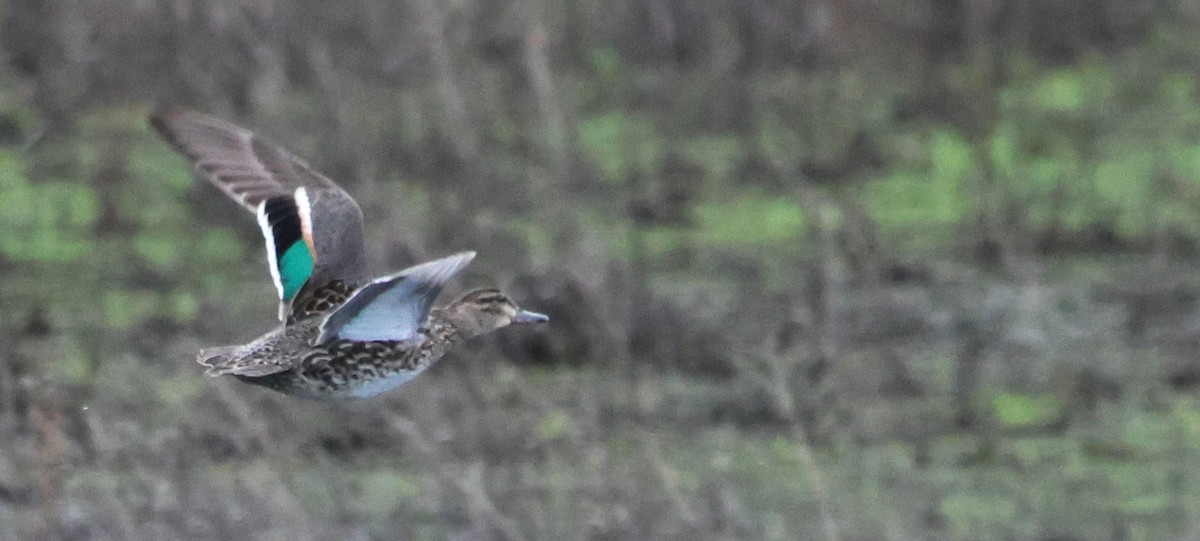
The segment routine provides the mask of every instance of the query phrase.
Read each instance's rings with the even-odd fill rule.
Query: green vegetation
[[[1194,537],[1200,517],[1200,368],[1195,353],[1200,274],[1200,45],[1194,11],[1177,4],[1097,9],[1092,19],[1047,12],[1050,4],[1093,13],[1089,2],[1027,3],[1036,25],[1004,1],[996,12],[967,14],[977,2],[930,2],[915,14],[903,3],[761,3],[736,10],[684,2],[543,2],[509,10],[508,3],[362,2],[347,6],[303,0],[201,8],[184,3],[0,3],[0,369],[0,539],[212,538],[419,539],[1086,539],[1135,541]],[[275,302],[254,220],[199,181],[144,124],[152,103],[186,104],[255,128],[341,182],[362,203],[377,271],[462,249],[480,251],[461,286],[499,285],[554,320],[546,330],[519,330],[473,344],[395,394],[350,406],[301,402],[203,375],[191,360],[202,347],[245,341],[275,323]],[[281,265],[311,265],[291,250]]]

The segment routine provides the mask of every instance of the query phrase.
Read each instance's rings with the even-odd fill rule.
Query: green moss
[[[724,186],[733,180],[733,174],[746,157],[746,148],[740,137],[733,135],[722,135],[720,136],[704,136],[688,139],[681,143],[679,151],[688,162],[697,166],[704,172],[704,181],[711,186]]]
[[[60,362],[55,367],[57,372],[75,382],[84,382],[90,377],[93,366],[92,360],[77,339],[68,338],[61,341],[60,344],[62,353]]]
[[[725,201],[700,203],[693,211],[697,223],[693,233],[699,243],[714,246],[757,246],[798,242],[803,236],[805,223],[802,210],[798,203],[792,198],[755,191],[747,191]]]
[[[194,186],[191,169],[184,160],[159,141],[146,137],[133,144],[129,151],[126,161],[129,174],[141,182],[153,183],[157,189],[177,197]]]
[[[1003,425],[1010,427],[1027,427],[1044,425],[1053,421],[1062,414],[1063,402],[1056,394],[1027,394],[1008,392],[999,392],[992,397],[992,410],[998,421]]]
[[[536,262],[548,262],[554,260],[554,241],[552,229],[544,222],[528,216],[514,218],[505,222],[507,231],[522,241],[529,252],[532,260]]]
[[[171,408],[167,411],[181,413],[191,406],[196,398],[210,391],[209,384],[204,378],[198,377],[196,372],[190,372],[179,375],[161,378],[157,381],[154,387],[155,397],[158,402]]]
[[[567,433],[571,425],[570,417],[562,411],[553,411],[544,416],[538,424],[538,432],[543,439],[549,440],[557,438]]]
[[[146,133],[146,120],[150,111],[144,106],[137,103],[128,105],[99,107],[83,111],[76,119],[78,133],[84,137],[99,140],[109,140],[115,135],[130,136]]]
[[[1039,106],[1047,110],[1071,112],[1077,111],[1084,107],[1085,103],[1084,90],[1084,82],[1077,72],[1064,70],[1052,74],[1038,82],[1033,91],[1033,96]]]
[[[199,312],[199,304],[193,293],[186,291],[181,291],[170,294],[168,301],[167,313],[175,322],[186,322],[195,319]]]
[[[769,163],[786,168],[795,167],[799,160],[803,155],[806,146],[800,133],[792,126],[787,125],[775,116],[769,116],[760,120],[754,135],[754,142],[757,153],[766,159]]]
[[[632,174],[655,175],[661,167],[664,154],[663,140],[648,116],[624,111],[613,111],[579,122],[579,139],[585,153],[596,167],[602,180],[612,183],[623,183]]]
[[[591,68],[602,80],[609,81],[615,80],[620,75],[624,68],[624,63],[619,54],[615,49],[604,47],[590,49],[588,56],[589,63]]]
[[[207,263],[217,262],[222,263],[241,263],[245,258],[242,244],[234,234],[230,228],[223,227],[205,231],[200,238],[193,246],[194,253],[199,261]]]
[[[323,514],[338,506],[338,497],[337,484],[328,471],[322,468],[305,469],[295,468],[290,471],[287,479],[289,487],[292,492],[309,512]]]
[[[132,244],[135,252],[143,262],[153,269],[164,272],[173,269],[180,259],[182,251],[186,250],[186,246],[178,246],[179,238],[148,232],[135,236]]]
[[[0,225],[8,234],[0,237],[0,253],[15,260],[54,262],[66,262],[78,260],[90,252],[93,242],[91,228],[99,216],[99,202],[93,189],[89,186],[59,181],[33,183],[26,174],[29,164],[24,158],[10,151],[0,148],[0,190],[4,195],[0,200]]]
[[[863,189],[863,195],[869,212],[888,233],[907,233],[934,228],[944,229],[961,223],[975,211],[975,204],[967,188],[977,174],[974,149],[961,136],[949,131],[934,131],[927,140],[928,152],[926,165],[922,168],[898,169],[868,181]]]
[[[103,311],[105,323],[114,330],[128,330],[158,313],[159,299],[158,294],[146,291],[126,290],[109,290],[101,293],[101,304]]]
[[[420,485],[406,472],[393,469],[377,469],[364,472],[358,475],[359,495],[359,503],[368,516],[377,519],[385,518],[397,508],[405,505],[420,494]]]
[[[1008,529],[1020,516],[1017,504],[1007,497],[958,493],[947,495],[939,502],[939,510],[949,524],[950,529],[955,535],[978,538],[996,538],[997,534]]]

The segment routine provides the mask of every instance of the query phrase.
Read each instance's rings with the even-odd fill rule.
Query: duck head
[[[465,294],[444,308],[445,317],[466,337],[476,336],[489,333],[513,324],[546,323],[549,319],[546,315],[522,309],[497,289],[478,289]]]

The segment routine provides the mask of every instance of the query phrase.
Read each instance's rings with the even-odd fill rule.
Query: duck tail
[[[201,350],[196,359],[197,362],[207,368],[206,375],[215,376],[225,373],[233,362],[238,346],[222,346],[220,347],[208,348]]]

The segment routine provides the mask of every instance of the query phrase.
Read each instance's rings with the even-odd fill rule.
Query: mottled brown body
[[[292,310],[288,317],[287,324],[293,324],[297,322],[319,316],[324,316],[346,301],[357,287],[342,280],[333,280],[320,287],[313,288],[310,292],[307,288],[302,289],[297,301],[293,305]]]
[[[261,376],[236,375],[240,380],[292,395],[311,398],[359,398],[376,394],[380,387],[393,387],[407,381],[439,360],[462,336],[439,310],[435,310],[415,341],[381,341],[365,342],[338,340],[314,347],[309,344],[319,333],[319,319],[313,318],[281,329],[249,344],[242,360],[235,357],[228,359],[231,365],[247,364],[260,365],[265,362],[290,365],[288,370]]]

